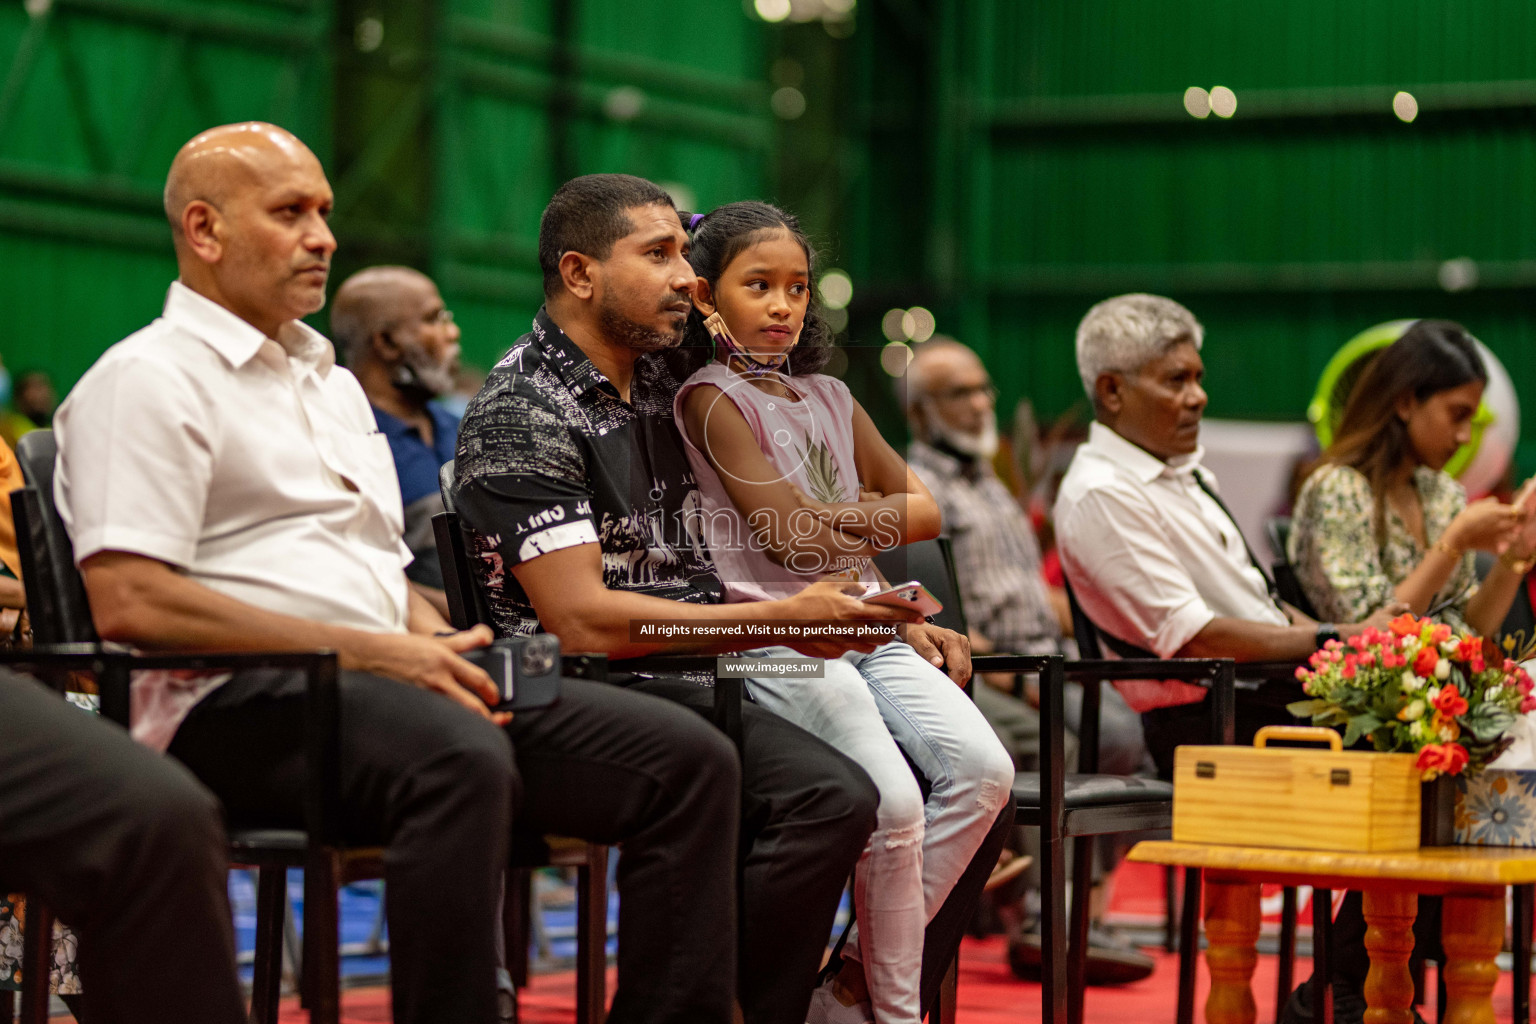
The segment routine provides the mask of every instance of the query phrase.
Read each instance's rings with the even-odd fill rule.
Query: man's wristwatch
[[[1316,628],[1315,637],[1316,648],[1322,649],[1328,640],[1338,641],[1342,639],[1336,625],[1332,623],[1319,623]]]

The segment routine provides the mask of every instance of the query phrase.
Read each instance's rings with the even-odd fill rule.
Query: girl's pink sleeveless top
[[[727,602],[777,599],[791,596],[827,573],[852,568],[849,578],[872,583],[876,579],[867,561],[857,566],[819,566],[809,563],[795,565],[804,572],[794,572],[768,557],[727,493],[713,465],[688,436],[682,412],[684,396],[698,385],[713,384],[742,413],[770,464],[809,496],[825,502],[858,501],[859,494],[853,433],[853,398],[842,381],[822,374],[778,378],[801,398],[794,402],[762,391],[718,362],[711,362],[687,378],[674,401],[674,414],[695,477],[703,508],[688,530],[702,532],[724,585]]]

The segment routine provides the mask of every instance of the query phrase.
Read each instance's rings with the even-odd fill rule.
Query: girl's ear
[[[1411,418],[1417,404],[1416,400],[1411,393],[1406,393],[1397,400],[1395,408],[1399,420],[1405,423]]]
[[[694,295],[694,305],[706,317],[715,312],[712,292],[708,280],[699,276],[696,280]]]

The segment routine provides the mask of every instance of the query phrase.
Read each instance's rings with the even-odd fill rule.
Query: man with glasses
[[[368,398],[381,433],[387,438],[399,479],[405,516],[405,543],[415,558],[406,575],[441,612],[446,614],[442,570],[437,557],[431,519],[444,508],[437,480],[441,466],[453,458],[460,418],[440,400],[454,390],[460,350],[460,331],[431,278],[404,266],[374,266],[353,274],[336,290],[331,317],[332,334]]]
[[[939,504],[952,545],[973,651],[1027,654],[1076,653],[1063,632],[1065,597],[1052,591],[1042,575],[1040,545],[1020,505],[995,472],[992,461],[998,450],[996,411],[997,390],[980,358],[970,348],[951,340],[938,340],[919,346],[904,378],[903,403],[913,436],[907,459]],[[1012,674],[984,674],[973,688],[976,703],[1023,771],[1038,768],[1040,719],[1030,700],[1015,694]],[[1112,688],[1104,688],[1101,712],[1100,768],[1106,773],[1133,774],[1144,765],[1146,755],[1140,720]],[[1096,927],[1090,931],[1089,983],[1121,983],[1149,975],[1154,962],[1108,929]],[[1028,912],[1038,893],[1038,868],[1032,865],[1025,874],[1021,894],[1027,908],[1010,938],[1010,963],[1021,976],[1037,977],[1040,960],[1038,917]],[[1067,727],[1075,733],[1081,720],[1082,685],[1067,684]],[[1023,829],[1014,846],[1021,852],[1032,853],[1039,833]],[[1068,760],[1075,765],[1075,737],[1068,735]]]

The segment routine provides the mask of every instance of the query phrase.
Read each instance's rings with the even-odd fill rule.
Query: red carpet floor
[[[962,947],[958,1024],[1027,1024],[1041,1020],[1040,985],[1016,980],[1007,966],[1004,939],[997,937],[981,940],[967,939]],[[1177,989],[1177,957],[1159,952],[1157,970],[1145,981],[1115,988],[1090,988],[1086,1005],[1086,1024],[1173,1024]],[[1122,924],[1145,926],[1162,919],[1162,891],[1160,870],[1147,865],[1122,864],[1116,875],[1110,918]],[[521,1024],[574,1024],[574,974],[569,972],[536,976],[521,1001]],[[387,1024],[390,1020],[388,991],[383,987],[347,990],[343,1000],[343,1024]],[[1260,956],[1254,982],[1260,1024],[1274,1020],[1276,960],[1273,956]],[[1499,1024],[1511,1021],[1511,978],[1504,972],[1494,993],[1494,1006]],[[282,1024],[304,1024],[308,1015],[289,999],[282,1010]],[[1202,963],[1197,992],[1197,1020],[1202,1018],[1208,981]],[[1302,958],[1295,969],[1298,981],[1310,975],[1310,961]],[[1423,1008],[1424,1017],[1433,1021],[1433,1007]],[[609,990],[615,985],[610,971]]]
[[[958,1024],[1024,1024],[1041,1020],[1040,985],[1018,981],[1008,969],[1002,938],[979,940],[967,939],[962,951]],[[1159,953],[1159,966],[1151,977],[1139,983],[1112,988],[1091,988],[1086,1005],[1087,1024],[1159,1024],[1173,1021],[1176,997],[1177,959],[1172,956]],[[524,991],[521,1007],[521,1024],[574,1024],[574,975],[552,974],[535,978],[530,989]],[[343,1024],[383,1024],[390,1020],[386,989],[359,989],[344,994]],[[1254,981],[1260,1023],[1274,1020],[1275,958],[1261,956]],[[1510,1021],[1510,977],[1504,973],[1493,999],[1500,1024]],[[308,1016],[293,1003],[284,1007],[282,1024],[303,1024]],[[1201,1019],[1207,982],[1202,969],[1197,1000],[1197,1019]],[[1308,960],[1298,963],[1297,977],[1304,977],[1311,971]],[[1434,1020],[1432,1009],[1425,1008],[1425,1018]]]

